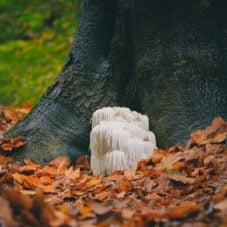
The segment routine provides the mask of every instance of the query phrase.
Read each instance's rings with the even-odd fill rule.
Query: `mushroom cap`
[[[147,116],[136,112],[137,111],[132,111],[128,108],[124,107],[106,107],[99,109],[94,112],[92,118],[92,129],[102,121],[110,121],[127,122],[132,123],[132,122],[139,127],[140,127],[146,130],[149,130],[149,120]]]

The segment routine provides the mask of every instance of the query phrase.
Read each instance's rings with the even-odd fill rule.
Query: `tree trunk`
[[[93,111],[103,106],[126,106],[148,115],[150,120],[150,128],[157,135],[158,146],[168,146],[187,139],[191,131],[207,124],[217,115],[227,118],[227,3],[223,0],[155,0],[151,1],[143,0],[86,0],[84,6],[77,35],[74,41],[67,61],[58,79],[47,91],[38,104],[27,117],[6,135],[24,135],[27,139],[27,145],[13,155],[19,160],[28,156],[45,163],[58,154],[67,154],[72,158],[88,152],[90,121]]]

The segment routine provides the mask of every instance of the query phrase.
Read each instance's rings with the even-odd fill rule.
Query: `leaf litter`
[[[206,226],[227,226],[227,150],[226,146],[227,128],[227,122],[219,117],[212,121],[210,126],[192,133],[190,138],[186,145],[179,145],[169,148],[156,150],[153,157],[139,162],[135,173],[118,171],[108,176],[93,176],[90,170],[89,162],[86,156],[80,156],[73,164],[66,156],[58,156],[47,165],[43,166],[28,157],[23,164],[13,161],[11,154],[26,143],[26,138],[19,136],[5,140],[2,136],[0,142],[0,226],[97,226],[101,227],[108,226]],[[0,131],[1,135],[23,117],[29,110],[22,110],[15,108],[0,107]]]

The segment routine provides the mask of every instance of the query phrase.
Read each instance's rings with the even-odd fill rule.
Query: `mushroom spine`
[[[137,112],[124,107],[105,107],[94,112],[92,118],[92,130],[90,134],[91,165],[92,170],[94,175],[106,174],[119,170],[125,170],[129,168],[134,168],[140,160],[145,159],[153,155],[153,152],[156,147],[156,141],[154,133],[149,130],[149,122],[148,117]]]

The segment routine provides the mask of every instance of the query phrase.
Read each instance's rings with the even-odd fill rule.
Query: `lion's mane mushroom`
[[[105,173],[109,174],[117,170],[124,170],[135,167],[140,160],[145,159],[152,156],[154,148],[156,147],[156,141],[155,136],[149,129],[149,122],[148,117],[124,107],[105,107],[94,112],[92,119],[92,130],[90,136],[91,164],[91,168],[94,175],[105,174]]]

